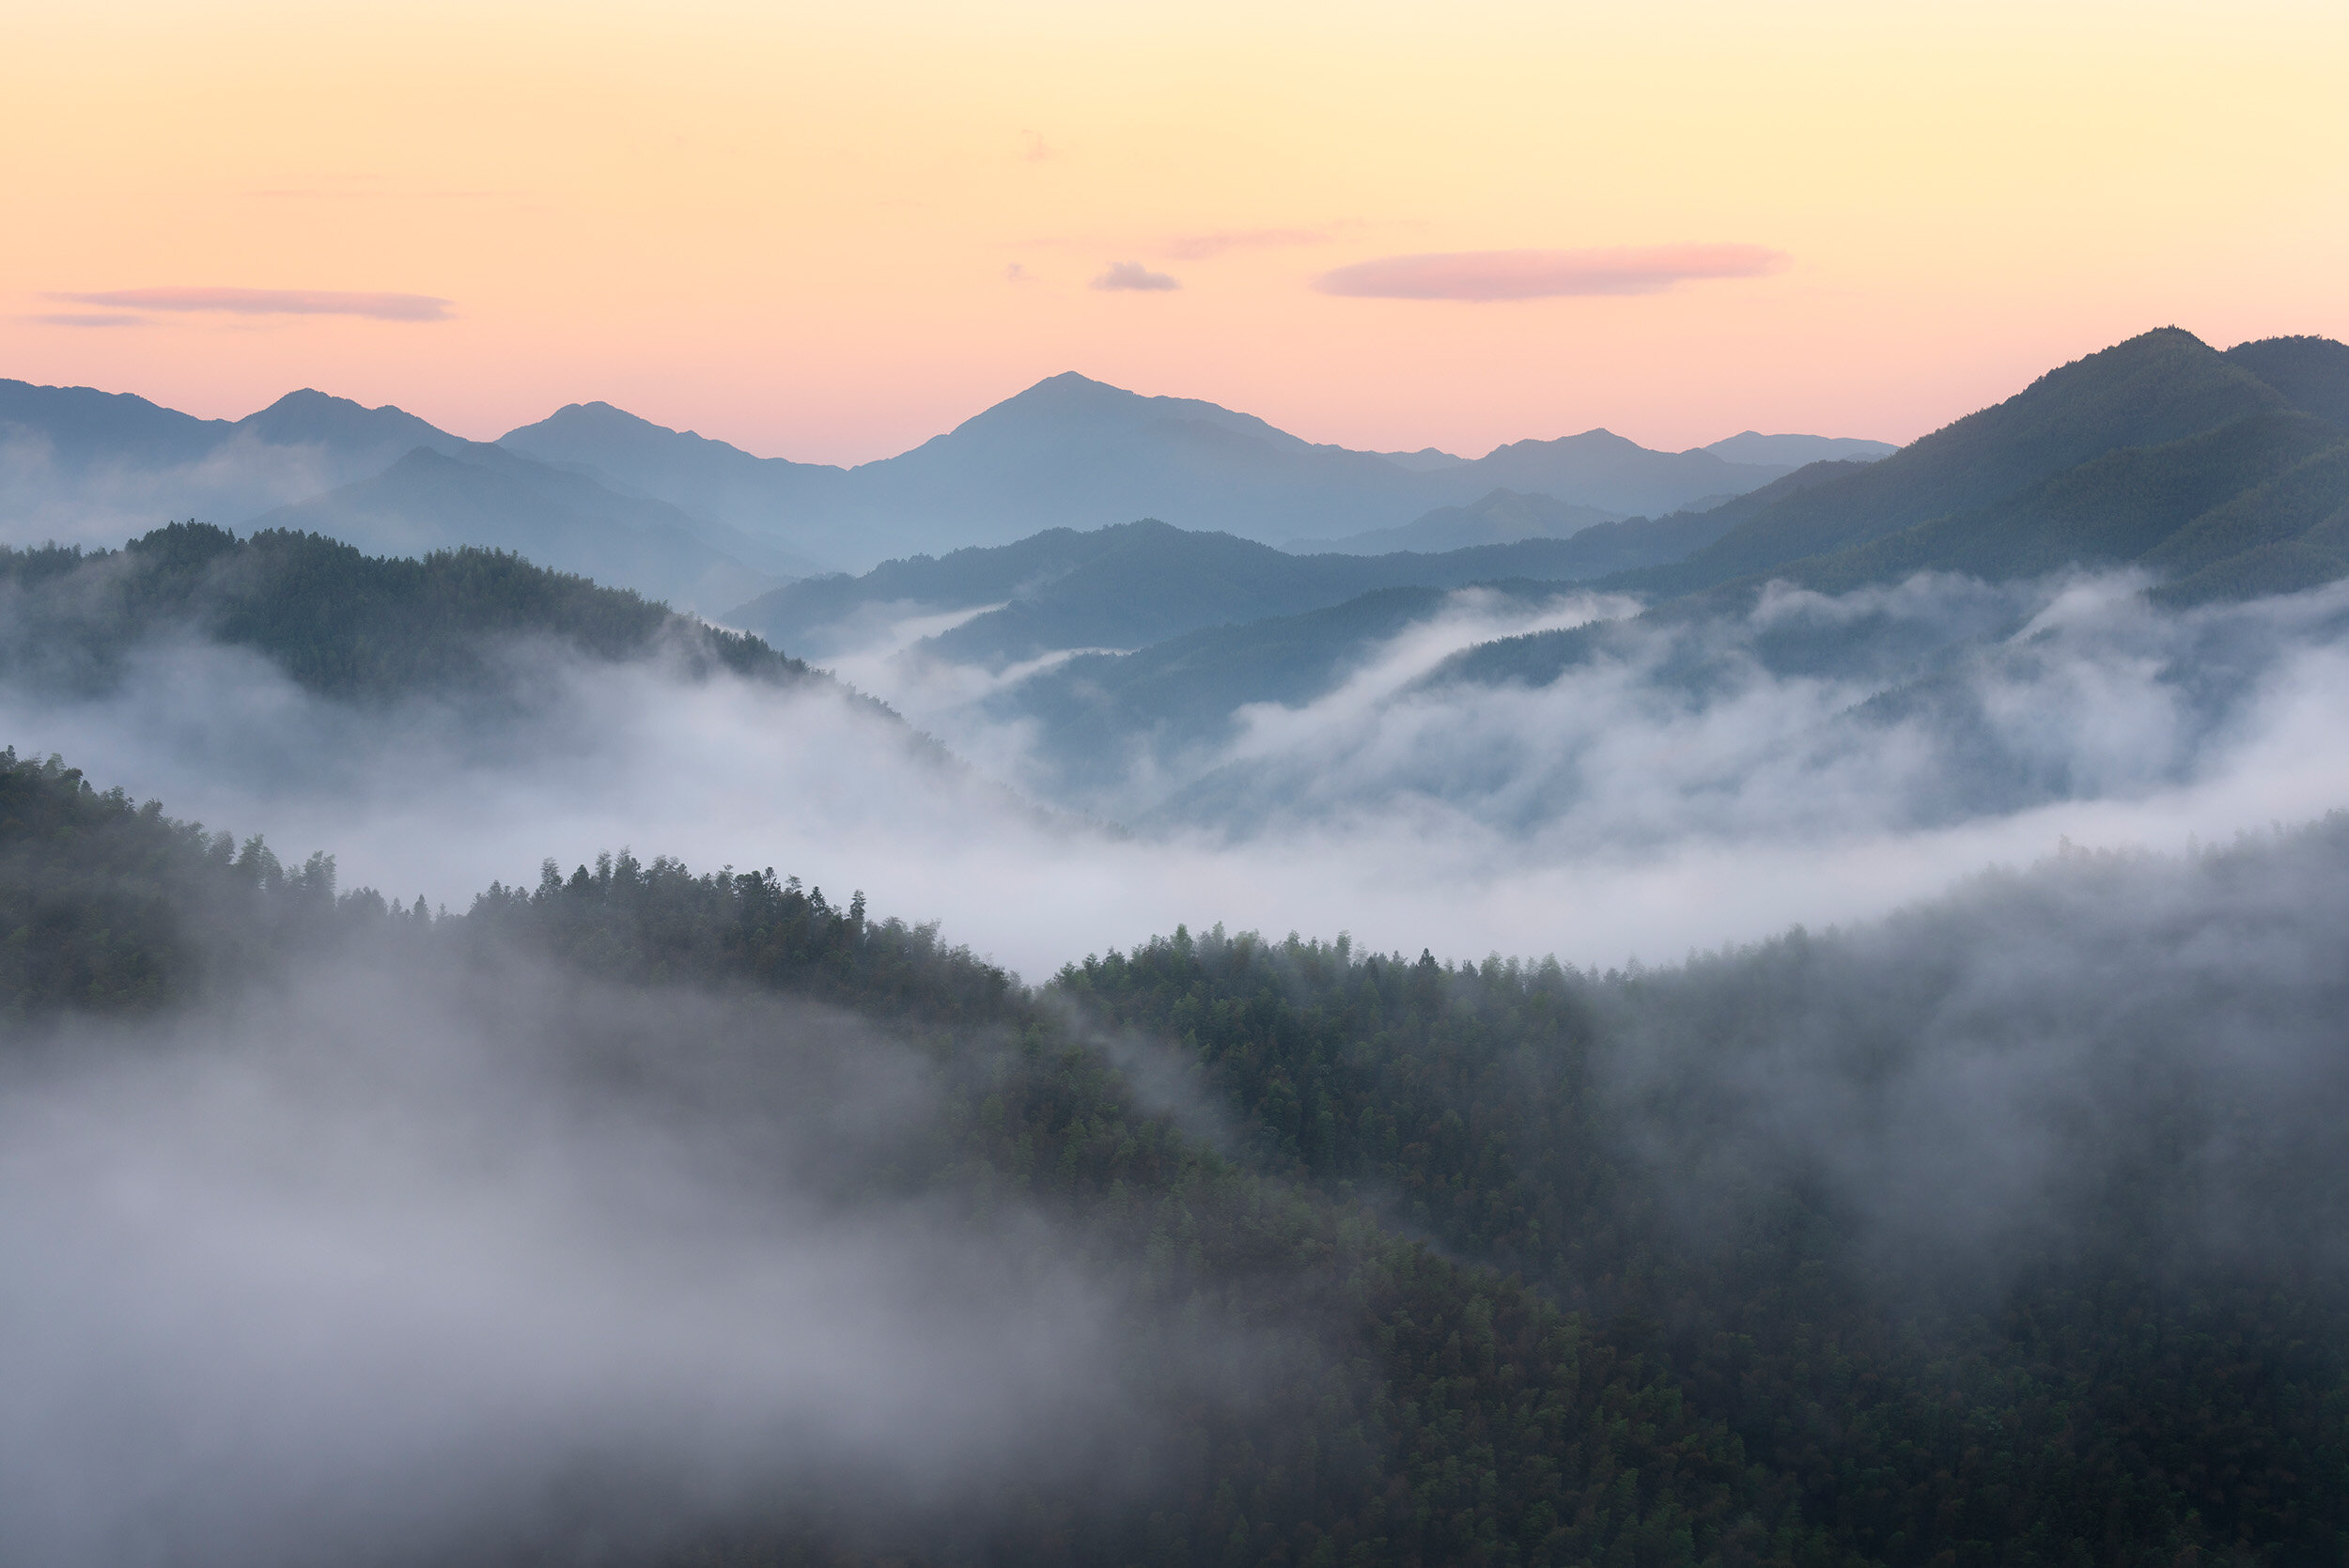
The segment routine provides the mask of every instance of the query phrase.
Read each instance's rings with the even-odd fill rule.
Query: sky
[[[899,452],[1046,375],[1071,369],[1141,391],[1209,398],[1320,442],[1467,452],[1600,426],[1671,449],[1755,427],[1905,441],[2012,392],[2043,370],[2155,325],[2179,324],[2218,345],[2290,332],[2349,337],[2349,7],[2290,0],[2208,4],[987,4],[348,5],[0,2],[0,171],[10,237],[0,252],[0,376],[133,392],[201,415],[240,416],[300,384],[401,408],[478,439],[593,397],[770,456],[852,463]]]

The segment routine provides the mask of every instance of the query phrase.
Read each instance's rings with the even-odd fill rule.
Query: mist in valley
[[[923,1048],[856,1015],[776,996],[583,982],[521,952],[456,946],[425,927],[313,951],[307,963],[146,1023],[67,1022],[14,1040],[0,1089],[0,1242],[11,1263],[0,1297],[0,1371],[11,1391],[0,1423],[0,1531],[14,1560],[49,1564],[506,1561],[521,1551],[577,1561],[642,1560],[754,1527],[818,1529],[899,1550],[983,1536],[1022,1496],[1073,1487],[1109,1504],[1151,1497],[1173,1406],[1246,1411],[1251,1335],[1209,1317],[1180,1324],[1135,1292],[1133,1265],[1064,1212],[960,1179],[951,1161],[957,1096],[984,1084],[1000,1040]]]
[[[1498,635],[1594,622],[1619,606],[1572,594],[1535,613],[1486,613],[1473,591],[1362,658],[1337,688],[1304,706],[1243,707],[1221,741],[1168,758],[1139,754],[1118,793],[1057,803],[1032,787],[1052,768],[1032,724],[989,716],[985,672],[927,671],[907,660],[839,663],[945,742],[948,757],[831,688],[788,689],[652,660],[608,665],[521,639],[498,655],[506,701],[427,695],[364,705],[313,694],[256,654],[182,636],[143,644],[101,690],[18,681],[0,692],[0,722],[27,754],[61,753],[95,778],[297,854],[331,850],[350,879],[459,908],[490,880],[528,881],[546,856],[570,867],[624,846],[708,867],[764,865],[927,921],[1031,978],[1185,922],[1353,936],[1363,946],[1472,958],[1496,950],[1603,966],[1875,914],[1991,863],[2025,863],[2071,842],[2174,849],[2274,821],[2303,821],[2339,802],[2349,599],[2341,589],[2177,613],[2146,606],[2130,579],[2084,577],[1998,589],[1951,578],[1842,597],[1781,594],[1722,624],[1610,620],[1593,655],[1544,685],[1435,678],[1447,658]],[[1859,620],[1875,634],[1805,669],[1788,632]],[[1912,680],[1918,641],[1946,651],[1926,685]]]

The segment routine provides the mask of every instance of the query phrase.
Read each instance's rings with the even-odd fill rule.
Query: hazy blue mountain
[[[0,381],[0,456],[9,483],[0,489],[0,528],[29,542],[42,537],[103,538],[175,517],[319,532],[375,552],[415,553],[470,544],[496,548],[696,610],[711,611],[823,567],[775,543],[646,496],[619,494],[587,475],[458,437],[394,406],[372,407],[304,388],[237,421],[195,419],[137,397]]]
[[[1624,514],[1659,515],[1682,509],[1700,500],[1742,494],[1785,474],[1788,465],[1731,462],[1703,449],[1675,453],[1658,453],[1602,428],[1548,441],[1529,440],[1504,444],[1476,461],[1442,471],[1432,477],[1461,488],[1463,495],[1481,495],[1496,487],[1540,493]]]
[[[473,444],[394,406],[370,407],[312,389],[301,389],[236,422],[233,428],[272,446],[312,446],[330,454],[336,470],[350,479],[375,474],[419,446],[449,455]]]
[[[537,564],[708,613],[767,589],[805,566],[763,541],[692,517],[662,502],[615,494],[581,474],[541,464],[487,443],[461,443],[453,454],[417,446],[376,476],[262,515],[254,526],[319,533],[350,543],[371,554],[417,555],[468,544],[513,551]]]
[[[1987,505],[2121,446],[2157,444],[2214,429],[2229,420],[2290,405],[2277,389],[2182,330],[2165,327],[2047,373],[2016,396],[1941,428],[1892,455],[1790,491],[1757,508],[1752,496],[1732,504],[1743,515],[1735,526],[1683,565],[1648,573],[1637,584],[1655,591],[1684,592],[1773,569],[1789,562],[1846,549],[1949,514]]]
[[[1305,442],[1257,417],[1198,399],[1141,396],[1070,372],[1047,379],[907,453],[844,470],[756,458],[726,444],[654,425],[604,404],[570,405],[548,420],[509,433],[501,444],[780,541],[802,554],[863,567],[895,556],[1010,542],[1056,527],[1089,529],[1143,516],[1268,542],[1347,536],[1407,525],[1435,508],[1471,505],[1499,488],[1536,492],[1606,515],[1659,514],[1750,489],[1783,472],[1783,466],[1727,461],[1709,452],[1657,453],[1603,431],[1505,446],[1474,460],[1438,451],[1380,454]]]
[[[1307,442],[1259,419],[1196,399],[1143,396],[1070,373],[1050,378],[905,454],[855,468],[832,526],[865,543],[867,557],[979,542],[1007,542],[1050,526],[1095,527],[1146,515],[1190,529],[1217,529],[1248,537],[1277,539],[1404,522],[1450,494],[1440,483],[1452,474],[1416,475],[1376,455]]]
[[[1359,554],[1377,554],[1396,551],[1435,551],[1537,537],[1566,538],[1599,523],[1621,520],[1621,514],[1554,500],[1550,496],[1498,489],[1467,505],[1437,508],[1405,525],[1324,541],[1292,541],[1291,548]]]
[[[1471,460],[1431,446],[1409,452],[1384,452],[1377,454],[1397,466],[1412,472],[1429,472],[1456,466]]]
[[[233,525],[267,510],[381,472],[399,456],[419,446],[453,452],[461,440],[394,407],[370,408],[305,388],[240,420],[198,419],[132,396],[77,388],[0,383],[0,537],[114,542],[171,519],[201,518]]]
[[[1507,444],[1473,460],[1435,449],[1384,455],[1306,442],[1257,417],[1197,399],[1141,396],[1070,373],[1049,378],[908,452],[849,469],[758,458],[724,442],[656,425],[605,403],[575,403],[500,439],[506,450],[592,479],[613,494],[661,502],[785,551],[796,561],[865,567],[898,555],[1011,542],[1056,527],[1095,528],[1142,516],[1265,541],[1344,537],[1408,526],[1436,509],[1476,506],[1499,489],[1550,497],[1580,521],[1684,510],[1751,489],[1781,474],[1785,465],[1726,460],[1713,452],[1656,453],[1603,430]],[[38,464],[39,507],[16,505],[18,513],[71,514],[78,498],[67,491],[100,470],[147,475],[111,497],[115,511],[131,516],[207,513],[230,521],[376,474],[417,446],[454,455],[461,440],[394,407],[370,408],[305,388],[241,421],[194,420],[135,398],[11,383],[0,390],[0,429]],[[1474,537],[1501,538],[1526,532],[1502,527]]]
[[[1093,531],[1051,530],[1015,544],[890,562],[859,578],[835,577],[793,582],[726,613],[724,620],[807,657],[831,657],[899,620],[985,607],[983,612],[925,644],[941,658],[999,664],[1065,648],[1137,648],[1204,627],[1235,625],[1335,604],[1374,589],[1403,586],[1446,587],[1507,579],[1573,582],[1678,556],[1713,536],[1709,520],[1700,515],[1602,523],[1568,539],[1532,539],[1432,553],[1297,555],[1228,535],[1180,530],[1153,519]]]
[[[94,464],[130,460],[134,453],[141,467],[191,462],[210,452],[232,432],[230,421],[199,419],[130,394],[109,394],[90,388],[40,385],[14,380],[0,380],[0,442],[39,442],[60,464],[78,470]]]
[[[1857,438],[1836,438],[1799,434],[1767,434],[1748,430],[1708,444],[1702,449],[1731,462],[1797,467],[1823,460],[1874,460],[1899,449],[1892,443]]]
[[[837,495],[848,472],[836,467],[759,458],[723,442],[661,427],[601,401],[568,404],[545,420],[507,432],[497,443],[529,458],[585,474],[615,490],[661,499],[694,514],[758,536],[785,542],[800,536]]]
[[[317,470],[337,483],[372,474],[418,445],[449,453],[466,442],[396,406],[369,407],[311,389],[301,389],[240,420],[198,419],[130,395],[102,393],[89,388],[38,386],[20,381],[0,381],[0,426],[17,438],[42,441],[59,462],[78,468],[158,469],[221,458],[224,450],[240,442],[252,448],[305,448],[322,465]]]
[[[1643,620],[1742,616],[1771,580],[1834,594],[1937,570],[1999,583],[2077,567],[2139,566],[2155,576],[2155,601],[2178,606],[2295,592],[2349,576],[2349,426],[2333,418],[2349,385],[2349,349],[2323,339],[2273,339],[2219,354],[2181,331],[2163,329],[2051,373],[2016,396],[1868,467],[1818,463],[1706,514],[1733,525],[1680,566],[1628,572],[1605,585],[1672,594]],[[1478,648],[1455,663],[1459,678],[1542,685],[1585,659],[1609,631],[1587,629],[1530,635]],[[1975,505],[1946,506],[1951,494],[1973,493],[2038,464],[2094,446],[2093,454]],[[1772,559],[1799,541],[1855,534],[1856,543]],[[2273,369],[2291,396],[2250,372],[2253,364]],[[1894,527],[1880,520],[1922,512],[1924,519]],[[1763,563],[1742,573],[1725,569],[1740,558]],[[1861,500],[1878,506],[1873,521],[1859,510]]]

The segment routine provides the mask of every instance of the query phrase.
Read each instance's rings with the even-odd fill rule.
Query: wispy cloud
[[[395,321],[435,321],[449,318],[450,300],[409,293],[197,287],[159,287],[94,292],[57,292],[45,297],[61,302],[117,309],[221,313],[246,316],[310,315],[346,316]]]
[[[1691,244],[1672,246],[1438,253],[1383,257],[1335,269],[1315,279],[1313,287],[1326,294],[1353,297],[1486,302],[1565,296],[1635,295],[1661,292],[1688,280],[1764,276],[1782,270],[1791,260],[1783,252],[1749,244]]]
[[[1333,238],[1326,229],[1258,228],[1178,237],[1169,241],[1162,254],[1176,259],[1207,259],[1236,249],[1256,249],[1328,243]]]
[[[138,315],[117,312],[61,312],[34,315],[23,318],[38,324],[83,329],[139,326],[147,324],[146,318]]]
[[[1181,286],[1178,280],[1169,274],[1154,272],[1137,262],[1113,262],[1103,273],[1092,280],[1090,287],[1097,290],[1162,291],[1178,289]]]

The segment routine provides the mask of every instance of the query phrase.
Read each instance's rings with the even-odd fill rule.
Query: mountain
[[[1506,446],[1472,460],[1434,450],[1383,455],[1305,442],[1256,417],[1198,399],[1143,396],[1068,372],[1046,379],[908,452],[845,470],[755,458],[720,442],[664,428],[603,404],[573,405],[502,438],[500,444],[783,542],[801,554],[865,567],[894,556],[1009,542],[1057,527],[1089,529],[1143,516],[1264,541],[1308,540],[1405,526],[1435,508],[1472,505],[1500,487],[1539,493],[1606,515],[1662,514],[1751,489],[1785,472],[1783,465],[1726,461],[1711,452],[1657,453],[1604,431]]]
[[[1856,438],[1835,438],[1798,434],[1767,435],[1750,429],[1708,444],[1702,449],[1733,463],[1797,467],[1823,460],[1875,460],[1899,449],[1891,443]]]
[[[612,1560],[606,1540],[648,1543],[625,1561],[980,1563],[1861,1568],[1891,1563],[2328,1563],[2341,1555],[2349,1305],[2338,1254],[2349,1171],[2339,953],[2349,939],[2349,825],[2341,818],[2187,856],[2071,853],[1863,923],[1616,972],[1188,929],[1082,958],[1034,988],[903,918],[881,919],[766,870],[702,872],[622,851],[438,915],[338,886],[327,853],[291,866],[47,763],[0,753],[0,1001],[11,1022],[0,1101],[26,1179],[8,1191],[11,1244],[67,1261],[10,1302],[18,1340],[77,1349],[23,1369],[41,1410],[69,1409],[68,1457],[133,1469],[136,1530],[205,1549],[253,1539],[252,1509],[297,1560]],[[287,1504],[280,1469],[223,1463],[214,1404],[173,1397],[232,1348],[239,1438],[268,1452],[350,1438],[350,1400],[320,1420],[314,1367],[450,1421],[432,1457],[493,1455],[491,1502],[408,1520],[365,1504],[386,1465],[328,1469]],[[1050,1310],[1074,1296],[1077,1329],[1017,1357],[979,1414],[946,1395],[985,1371],[936,1325]],[[533,1349],[483,1418],[475,1383],[585,1280],[634,1309],[568,1361]],[[846,1460],[740,1438],[861,1374],[889,1387],[856,1405]],[[967,1488],[885,1440],[943,1410],[1015,1460]],[[303,1357],[252,1355],[256,1291],[212,1289],[223,1242],[300,1322]],[[780,1302],[791,1326],[836,1324],[814,1379],[706,1352],[772,1341]],[[624,1442],[583,1449],[578,1388],[620,1390]],[[290,996],[303,1050],[223,1050],[221,1014],[259,1039]],[[675,1460],[716,1448],[733,1484],[678,1486]],[[269,1231],[253,1171],[295,1205]],[[814,1255],[827,1289],[780,1292]],[[809,1209],[833,1245],[792,1248]],[[1062,1394],[1063,1378],[1113,1390],[1096,1405]],[[645,1280],[559,1265],[589,1254]]]
[[[1159,517],[1178,526],[1274,539],[1407,521],[1425,510],[1455,471],[1415,475],[1373,454],[1309,443],[1254,417],[1195,399],[1140,396],[1069,372],[1048,379],[904,454],[856,468],[832,524],[862,540],[867,556],[1014,539],[1051,526],[1095,527],[1141,516]]]
[[[1376,554],[1405,551],[1435,551],[1537,537],[1566,538],[1598,523],[1621,520],[1621,514],[1557,501],[1549,496],[1497,489],[1469,505],[1437,508],[1403,526],[1323,541],[1293,541],[1291,547],[1357,554]]]
[[[89,388],[47,386],[13,380],[0,380],[0,444],[39,443],[54,461],[76,473],[100,464],[135,461],[141,466],[162,466],[196,461],[225,441],[234,427],[227,421],[199,419],[130,394],[109,394]]]
[[[2143,565],[2173,582],[2164,591],[2174,603],[2199,599],[2242,552],[2295,542],[2349,510],[2349,430],[2298,411],[2277,410],[2245,416],[2179,442],[2117,449],[1986,506],[1955,513],[1844,551],[1775,567],[1768,575],[1825,592],[1895,581],[1923,570],[1958,571],[1991,582],[2034,576],[2070,566]],[[2349,573],[2349,562],[2336,562],[2298,587]],[[2217,574],[2196,586],[2191,580],[2204,571]]]
[[[581,473],[622,493],[658,498],[753,536],[780,542],[790,538],[839,494],[847,470],[757,457],[720,441],[659,426],[603,402],[568,404],[547,419],[506,433],[496,444],[523,456]]]
[[[1653,451],[1602,428],[1548,441],[1527,440],[1503,445],[1473,462],[1439,472],[1438,479],[1473,487],[1478,495],[1490,486],[1540,493],[1624,514],[1662,515],[1708,498],[1724,498],[1748,491],[1786,473],[1786,465],[1732,462],[1703,449],[1670,454]]]
[[[346,542],[300,532],[264,529],[243,539],[209,523],[177,523],[153,531],[116,551],[49,547],[22,551],[0,546],[0,581],[12,589],[13,613],[0,650],[0,669],[13,682],[61,686],[86,693],[113,687],[128,656],[148,639],[185,629],[263,655],[304,688],[334,697],[409,698],[480,689],[496,681],[494,645],[516,637],[542,638],[587,660],[608,662],[643,659],[666,648],[693,665],[788,683],[824,680],[798,660],[783,658],[756,639],[682,617],[631,592],[606,587],[506,554],[467,548],[400,559],[368,555]],[[452,462],[421,451],[407,460],[421,466]]]
[[[2045,377],[2025,392],[1867,469],[1817,463],[1709,513],[1729,525],[1718,541],[1681,565],[1630,573],[1617,584],[1674,592],[1709,585],[1749,592],[1769,578],[1833,593],[1935,569],[1999,582],[2073,567],[2142,566],[2163,581],[2156,597],[2174,605],[2291,591],[2349,575],[2339,518],[2349,505],[2342,461],[2349,454],[2349,347],[2319,338],[2264,339],[2218,353],[2173,328],[2140,337]],[[2095,446],[2095,454],[1986,501],[1933,513],[1953,493],[1977,493],[2024,469]],[[1857,532],[1858,541],[1811,553],[1772,558],[1801,542]],[[1741,558],[1763,566],[1725,577],[1726,565]],[[1926,520],[1890,527],[1885,520],[1921,513]],[[1873,516],[1858,513],[1856,498],[1874,500]]]
[[[0,526],[20,537],[115,538],[174,516],[320,532],[372,551],[417,552],[472,545],[503,549],[692,608],[711,611],[823,567],[774,542],[644,495],[619,495],[588,476],[453,435],[395,406],[374,407],[304,388],[237,421],[195,419],[133,396],[0,381],[0,443],[12,483],[0,487]]]
[[[2300,335],[2248,341],[2225,350],[2225,358],[2279,392],[2290,407],[2349,428],[2349,345],[2319,336]]]
[[[861,577],[796,582],[726,613],[723,619],[808,657],[824,658],[873,638],[895,623],[960,611],[982,612],[923,644],[937,657],[999,665],[1068,648],[1137,648],[1206,627],[1240,624],[1336,604],[1375,589],[1406,586],[1444,588],[1513,578],[1575,582],[1680,556],[1712,535],[1703,515],[1601,523],[1567,539],[1531,539],[1429,553],[1296,555],[1230,535],[1186,531],[1151,519],[1088,532],[1054,529],[1011,545],[888,562]]]
[[[2122,446],[2154,445],[2209,431],[2235,418],[2292,406],[2283,395],[2245,367],[2175,327],[2146,334],[2047,373],[2015,396],[1955,422],[1877,461],[1842,472],[1757,505],[1760,496],[1742,498],[1737,524],[1681,565],[1642,574],[1631,584],[1664,594],[1691,591],[1869,542],[1921,522],[1994,503]]]
[[[1249,704],[1303,705],[1330,691],[1375,647],[1440,613],[1454,596],[1449,588],[1411,586],[1377,589],[1331,606],[1242,624],[1205,627],[1131,652],[1081,654],[1034,674],[990,699],[988,710],[995,719],[1032,724],[1038,787],[1048,800],[1096,807],[1127,782],[1138,748],[1146,749],[1167,777],[1177,776],[1187,753],[1229,739],[1238,710]],[[1481,585],[1488,603],[1533,605],[1558,596],[1558,584],[1513,580]]]
[[[319,533],[354,545],[370,553],[415,555],[469,545],[508,551],[542,565],[639,592],[685,609],[714,613],[811,566],[728,527],[703,521],[661,502],[615,495],[585,476],[533,461],[490,444],[460,442],[449,453],[419,445],[375,476],[254,519],[254,527]]]
[[[314,447],[331,455],[334,472],[350,479],[374,474],[408,452],[420,447],[448,455],[473,444],[440,429],[421,418],[389,405],[368,408],[355,401],[303,388],[236,422],[231,429],[269,445]]]
[[[20,381],[0,381],[0,426],[15,439],[39,441],[59,461],[75,469],[158,469],[204,461],[230,462],[238,449],[303,448],[329,483],[342,483],[374,474],[418,445],[450,453],[466,442],[394,406],[370,407],[309,389],[298,390],[239,420],[198,419],[129,395],[101,393],[88,388],[39,386]]]
[[[1409,452],[1383,452],[1376,454],[1396,466],[1411,472],[1428,472],[1456,466],[1470,460],[1431,446]]]

